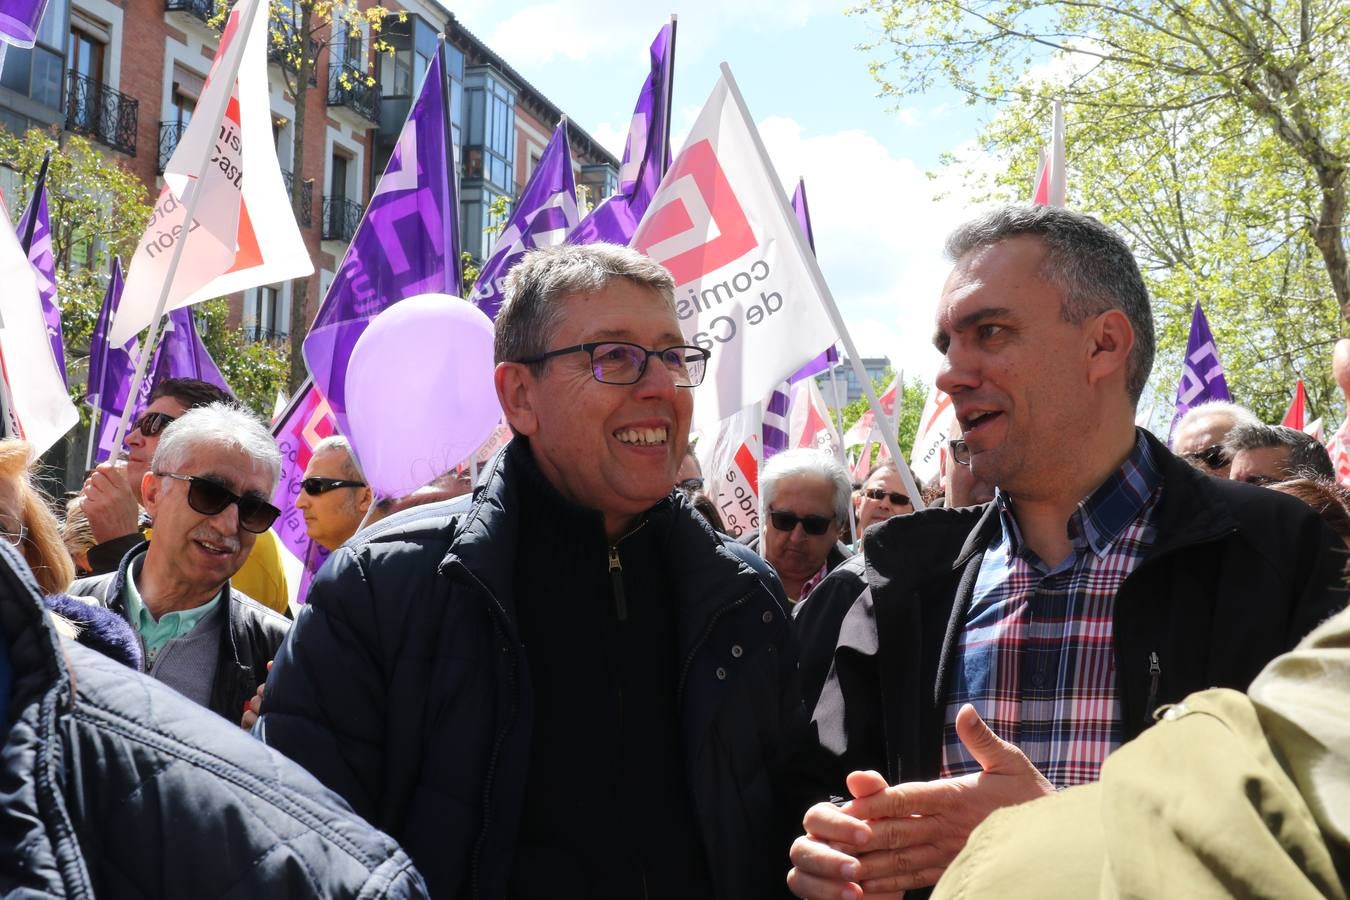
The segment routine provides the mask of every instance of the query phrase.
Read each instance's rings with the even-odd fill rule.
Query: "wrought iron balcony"
[[[171,122],[161,121],[159,127],[158,151],[156,173],[162,175],[172,155],[187,126],[186,122]]]
[[[322,239],[346,242],[350,242],[360,222],[363,212],[362,207],[357,203],[343,197],[324,196],[322,207]]]
[[[68,71],[65,129],[69,131],[90,136],[110,147],[131,156],[136,156],[138,113],[138,101],[74,70]]]
[[[216,0],[165,0],[165,11],[170,12],[184,12],[202,21],[209,24],[216,12]]]
[[[296,219],[300,225],[307,228],[312,225],[312,203],[313,183],[312,179],[301,182],[300,197],[300,209]],[[286,187],[288,201],[291,195],[294,173],[283,169],[281,173]]]
[[[378,124],[380,120],[380,92],[378,84],[372,84],[364,71],[347,63],[338,63],[330,66],[328,85],[328,106],[333,107],[346,107],[355,114],[374,124]]]
[[[243,324],[242,328],[245,340],[251,342],[264,342],[275,346],[287,343],[290,337],[288,332],[266,328],[259,322]]]

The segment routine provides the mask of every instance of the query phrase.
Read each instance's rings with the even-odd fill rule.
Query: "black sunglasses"
[[[770,510],[769,517],[774,528],[780,531],[792,532],[799,522],[804,530],[809,535],[823,535],[835,520],[833,516],[828,517],[816,515],[799,516],[791,512]]]
[[[676,487],[686,491],[699,491],[703,489],[705,480],[701,477],[691,477],[683,480],[677,483]]]
[[[162,476],[189,483],[187,498],[188,505],[199,514],[210,516],[218,515],[231,504],[238,504],[239,526],[252,533],[261,533],[267,530],[280,515],[280,510],[256,495],[239,496],[217,482],[203,477],[168,473],[155,473]]]
[[[889,499],[890,503],[895,506],[900,506],[909,505],[910,499],[906,494],[884,490],[880,488],[869,488],[862,491],[864,497],[879,501],[885,499]]]
[[[319,477],[309,477],[302,480],[300,484],[305,493],[311,496],[317,496],[337,488],[348,487],[365,487],[366,483],[359,481]]]
[[[1216,444],[1201,450],[1182,454],[1182,458],[1191,462],[1199,462],[1211,470],[1216,470],[1231,462],[1227,453],[1222,444]]]
[[[136,421],[133,430],[139,430],[143,436],[148,438],[157,436],[177,418],[161,412],[146,412]]]

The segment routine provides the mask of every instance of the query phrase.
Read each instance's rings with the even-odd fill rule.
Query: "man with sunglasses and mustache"
[[[234,404],[234,398],[215,384],[194,378],[165,378],[154,387],[147,408],[130,426],[125,439],[127,454],[125,461],[108,459],[89,474],[77,499],[88,521],[97,544],[87,552],[91,574],[98,575],[116,571],[125,554],[148,538],[151,521],[142,508],[140,490],[144,474],[148,470],[163,430],[187,411],[213,403]],[[234,579],[235,586],[273,610],[287,614],[289,597],[277,540],[270,531],[260,535]]]
[[[301,482],[301,493],[296,497],[295,506],[303,513],[308,536],[329,551],[335,550],[356,532],[369,509],[373,498],[371,489],[367,486],[350,444],[344,436],[332,435],[316,445]]]
[[[279,478],[281,455],[268,430],[252,414],[232,405],[215,403],[186,412],[164,430],[140,486],[143,503],[154,521],[153,539],[128,551],[115,572],[78,580],[70,588],[71,595],[88,596],[124,616],[141,639],[148,674],[235,723],[266,674],[291,622],[231,586],[230,578],[239,570],[259,534],[267,531],[280,513],[269,501]]]

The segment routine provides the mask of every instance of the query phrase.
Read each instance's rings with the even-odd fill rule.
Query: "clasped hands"
[[[824,802],[811,807],[803,821],[805,834],[795,840],[790,853],[792,864],[787,883],[796,896],[810,900],[848,900],[896,893],[934,885],[964,846],[972,830],[996,809],[1024,802],[1055,792],[1053,787],[1017,747],[997,737],[968,703],[956,716],[956,734],[983,771],[955,778],[890,786],[877,772],[853,772],[846,781],[853,799],[840,806]]]

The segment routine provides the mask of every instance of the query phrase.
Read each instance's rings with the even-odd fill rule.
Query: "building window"
[[[515,90],[490,67],[480,66],[467,69],[464,89],[466,110],[463,155],[463,174],[466,179],[483,181],[500,193],[509,195],[514,192]]]
[[[283,339],[289,335],[289,309],[281,290],[277,285],[268,285],[248,292],[243,313],[243,323],[247,339],[254,341],[274,341]]]
[[[338,153],[334,153],[331,158],[331,167],[330,194],[336,201],[345,202],[348,195],[348,180],[349,158]]]
[[[0,84],[46,107],[55,110],[61,107],[65,65],[64,56],[69,15],[69,0],[50,0],[39,26],[35,46],[31,48],[10,47],[4,60],[3,71],[0,75]]]

